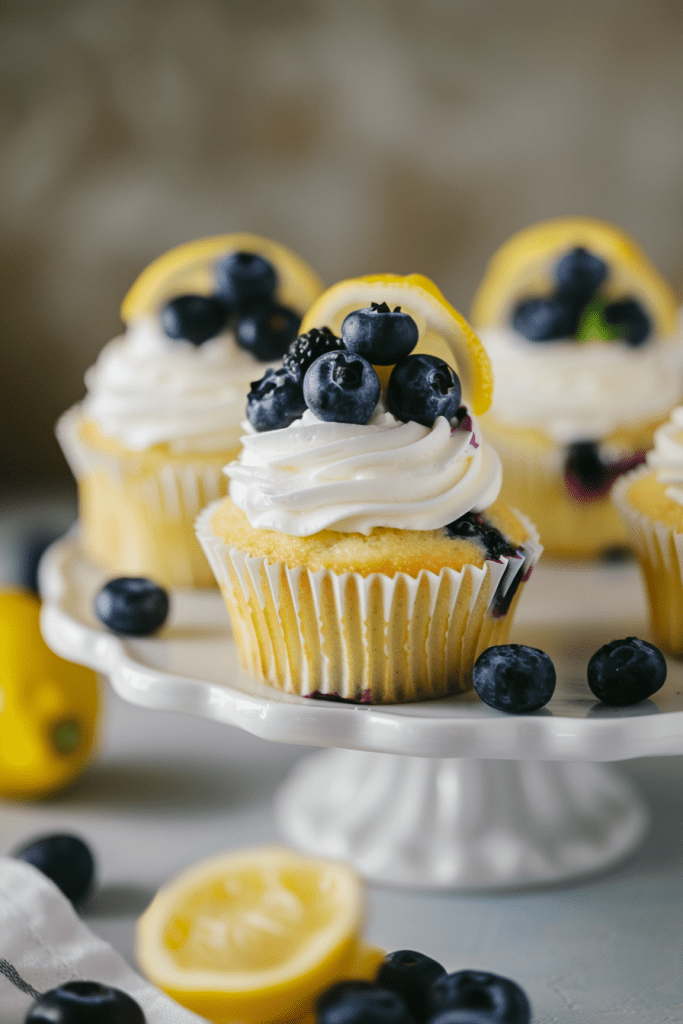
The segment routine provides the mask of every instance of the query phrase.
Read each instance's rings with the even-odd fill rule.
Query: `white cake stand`
[[[670,661],[667,685],[649,701],[622,710],[597,704],[584,681],[587,658],[606,641],[629,635],[648,636],[637,566],[539,567],[520,603],[514,639],[548,651],[558,670],[558,687],[548,707],[528,716],[511,716],[491,710],[473,694],[438,701],[378,707],[343,704],[282,694],[242,674],[221,597],[213,591],[178,591],[173,594],[171,618],[158,637],[138,640],[118,637],[105,630],[92,613],[93,598],[107,578],[82,555],[75,532],[50,547],[41,564],[42,630],[49,645],[62,656],[102,671],[122,698],[146,707],[190,713],[235,725],[265,739],[331,748],[303,759],[281,789],[275,804],[280,829],[291,843],[313,854],[350,860],[365,877],[387,884],[418,887],[474,889],[528,886],[565,880],[607,868],[635,848],[645,835],[649,816],[636,793],[612,768],[600,763],[641,756],[683,753],[683,666]]]

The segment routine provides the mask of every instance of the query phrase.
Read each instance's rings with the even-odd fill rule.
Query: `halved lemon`
[[[654,322],[656,335],[667,337],[677,331],[678,309],[674,293],[664,278],[631,238],[615,226],[596,219],[580,217],[564,217],[541,222],[518,232],[499,248],[490,261],[473,301],[471,319],[476,328],[509,324],[512,308],[524,297],[549,295],[555,287],[554,269],[561,256],[574,247],[583,247],[603,259],[609,267],[609,275],[603,288],[607,299],[611,301],[628,296],[639,300]]]
[[[214,269],[217,262],[232,252],[241,251],[259,255],[271,262],[277,273],[276,299],[282,304],[303,314],[323,289],[323,283],[311,268],[290,249],[269,239],[249,233],[231,233],[203,238],[177,246],[154,260],[138,277],[125,296],[121,308],[121,317],[126,324],[139,317],[153,315],[170,299],[181,294],[211,295],[215,289]]]
[[[373,978],[384,953],[362,943],[363,891],[358,875],[345,866],[302,856],[283,847],[257,847],[228,853],[196,864],[163,886],[137,924],[137,958],[144,975],[182,1005],[218,1024],[297,1020],[309,1011],[317,994],[341,978]]]
[[[345,316],[355,310],[368,307],[371,302],[385,302],[392,307],[399,306],[417,322],[419,339],[415,352],[428,352],[441,358],[453,366],[461,380],[465,401],[477,416],[490,406],[493,387],[493,378],[490,361],[480,340],[466,321],[447,301],[433,282],[423,275],[415,274],[404,276],[393,274],[381,274],[345,280],[331,287],[317,299],[304,317],[301,327],[302,334],[314,327],[327,326],[338,335]]]

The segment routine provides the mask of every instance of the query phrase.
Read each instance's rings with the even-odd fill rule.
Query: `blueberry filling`
[[[639,302],[628,296],[609,303],[601,290],[609,274],[607,263],[582,247],[575,247],[560,259],[555,269],[556,288],[549,296],[525,296],[513,309],[511,319],[513,327],[528,340],[540,342],[564,339],[579,340],[621,340],[632,347],[639,347],[649,338],[653,325]]]
[[[447,525],[445,529],[454,537],[460,537],[474,541],[482,546],[487,560],[497,561],[504,557],[512,557],[517,551],[499,530],[488,521],[482,513],[469,512]]]
[[[600,451],[598,443],[594,441],[578,441],[569,445],[567,451],[564,476],[566,488],[571,496],[577,500],[583,502],[600,499],[605,497],[618,477],[643,463],[645,459],[645,451],[640,451],[613,461],[606,460]]]

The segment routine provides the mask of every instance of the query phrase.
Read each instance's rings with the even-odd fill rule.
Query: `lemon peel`
[[[549,294],[555,286],[553,274],[557,261],[569,248],[584,247],[607,262],[610,273],[604,288],[607,299],[614,300],[629,295],[642,303],[654,321],[656,334],[665,337],[673,335],[678,328],[678,305],[674,294],[668,283],[630,236],[612,224],[596,219],[584,217],[565,217],[544,221],[530,226],[512,236],[498,249],[489,262],[472,304],[471,319],[476,328],[502,326],[509,323],[511,310],[520,299],[528,296]]]
[[[276,299],[284,305],[304,313],[323,289],[323,283],[307,263],[286,246],[256,234],[238,232],[202,238],[179,245],[156,258],[142,271],[125,296],[121,308],[121,316],[126,325],[137,318],[156,314],[161,306],[171,298],[183,294],[211,295],[215,288],[214,266],[219,259],[232,252],[243,251],[259,255],[273,264],[277,275]]]
[[[385,273],[349,279],[335,284],[320,295],[305,315],[301,327],[302,334],[314,327],[326,326],[339,335],[342,322],[349,312],[369,306],[371,302],[386,302],[391,306],[398,305],[416,321],[420,336],[415,352],[428,352],[442,358],[454,367],[460,378],[465,399],[477,416],[485,412],[490,405],[493,389],[493,376],[489,359],[479,338],[461,314],[454,309],[431,280],[420,274],[401,275]]]
[[[144,975],[179,1003],[218,1024],[236,1021],[253,1024],[297,1019],[310,1012],[314,998],[336,980],[350,977],[371,979],[376,974],[383,952],[362,942],[363,890],[358,876],[345,865],[309,858],[277,845],[232,851],[194,864],[161,888],[138,922],[136,956]]]

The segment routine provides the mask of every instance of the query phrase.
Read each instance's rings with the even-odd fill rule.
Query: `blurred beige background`
[[[346,275],[385,270],[428,273],[464,313],[489,255],[511,232],[539,218],[575,212],[610,219],[630,231],[677,286],[683,271],[683,4],[674,0],[580,0],[567,4],[489,0],[236,0],[6,0],[0,6],[0,337],[0,472],[3,482],[64,480],[68,473],[51,432],[56,416],[83,393],[82,373],[119,326],[118,305],[136,274],[158,253],[189,238],[241,228],[269,235],[299,250],[329,283]]]

